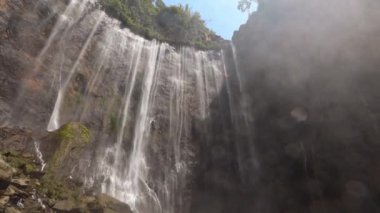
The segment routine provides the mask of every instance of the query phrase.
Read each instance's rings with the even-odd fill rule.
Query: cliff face
[[[65,7],[63,3],[58,4],[54,11],[41,1],[31,1],[33,2],[1,0],[0,17],[0,71],[0,79],[1,83],[0,94],[0,123],[10,123],[17,124],[16,119],[21,125],[28,126],[34,126],[34,129],[38,129],[43,130],[47,118],[50,116],[48,110],[49,105],[54,99],[46,94],[44,94],[44,89],[41,84],[42,81],[50,82],[50,79],[33,79],[32,77],[35,64],[39,64],[38,57],[40,50],[42,49],[57,18],[57,14]],[[22,101],[20,97],[27,91],[29,92]],[[27,106],[21,108],[18,106]]]
[[[134,211],[143,213],[160,212],[187,212],[190,204],[189,193],[198,161],[200,141],[193,132],[200,132],[205,135],[209,134],[201,123],[210,114],[211,103],[221,90],[226,76],[224,66],[223,55],[218,51],[201,51],[188,47],[176,47],[153,40],[147,40],[121,27],[119,22],[109,17],[102,11],[98,9],[92,0],[76,1],[51,0],[47,1],[18,1],[8,0],[2,2],[1,18],[0,69],[1,86],[0,91],[0,125],[29,127],[34,131],[35,140],[41,142],[41,150],[50,170],[59,169],[54,174],[64,178],[70,177],[81,182],[86,188],[98,192],[103,192],[129,204]],[[44,137],[46,130],[53,132],[62,127],[57,137]],[[76,135],[83,135],[89,143],[78,143]],[[56,142],[62,137],[70,140]]]
[[[225,47],[223,51],[200,51],[184,47],[177,48],[157,41],[149,41],[119,27],[119,23],[98,10],[90,0],[76,1],[51,0],[45,1],[0,0],[0,125],[27,126],[35,132],[27,141],[39,141],[49,170],[59,168],[58,176],[73,178],[88,189],[104,192],[130,204],[134,211],[142,213],[162,212],[185,213],[257,212],[264,213],[291,212],[379,212],[380,168],[379,157],[380,85],[380,28],[377,22],[380,17],[380,4],[373,0],[334,0],[328,1],[275,0],[261,1],[259,10],[235,33],[232,44]],[[50,132],[62,126],[57,135],[44,137],[46,127]],[[0,141],[1,147],[14,146],[8,140]],[[27,143],[20,148],[34,150],[33,144]],[[78,143],[76,135],[87,143]]]
[[[379,135],[380,104],[379,100],[380,60],[380,28],[378,24],[380,4],[376,1],[351,0],[314,1],[284,0],[280,1],[262,1],[257,12],[251,15],[249,21],[236,32],[233,39],[237,49],[238,67],[242,76],[244,88],[253,124],[250,128],[254,135],[253,145],[256,150],[256,158],[260,165],[259,173],[252,172],[252,176],[258,175],[258,182],[252,189],[255,193],[255,209],[259,212],[376,212],[380,211],[378,193],[380,189],[378,152],[380,145],[378,141]]]

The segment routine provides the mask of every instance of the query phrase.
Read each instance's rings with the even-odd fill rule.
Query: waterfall
[[[253,145],[252,147],[253,134],[250,129],[251,121],[252,120],[249,116],[251,113],[250,108],[247,104],[246,96],[244,86],[241,75],[239,71],[238,59],[236,49],[234,44],[230,41],[230,50],[232,55],[233,63],[233,67],[228,74],[226,65],[224,67],[226,79],[225,79],[229,103],[231,121],[234,129],[234,142],[237,154],[237,158],[240,175],[243,183],[247,184],[251,184],[256,180],[250,175],[253,171],[257,171],[258,163],[255,159],[255,151]],[[223,61],[225,61],[226,53],[223,53]],[[235,72],[231,72],[232,69]],[[224,65],[227,63],[223,63]]]
[[[62,83],[60,80],[59,87],[60,87],[52,115],[49,122],[47,129],[49,131],[53,131],[59,128],[59,115],[64,96],[66,92],[66,90],[71,79],[75,73],[81,60],[87,49],[94,35],[94,34],[103,18],[104,14],[105,13],[101,13],[93,28],[83,46],[74,64],[70,70],[68,75],[65,80],[64,79]]]
[[[229,43],[232,51],[232,53],[235,71],[236,73],[237,81],[240,94],[241,93],[243,92],[243,83],[241,79],[242,79],[240,74],[239,71],[238,59],[237,57],[236,48],[233,42],[232,41]]]
[[[4,160],[16,169],[12,183],[1,179],[1,198],[7,211],[13,208],[27,212],[63,210],[71,211],[121,211],[137,213],[276,212],[286,211],[305,212],[380,212],[378,197],[380,187],[377,157],[380,115],[378,86],[380,49],[378,24],[380,1],[370,0],[335,0],[331,2],[294,0],[266,1],[233,36],[233,40],[229,43],[205,28],[198,13],[189,12],[188,7],[167,7],[159,1],[130,0],[0,0],[0,145]],[[221,50],[204,50],[182,45],[181,40],[190,40],[196,47],[219,46]],[[191,18],[190,28],[180,32],[171,32],[184,27],[177,24]],[[182,33],[184,38],[173,38]]]
[[[131,47],[128,52],[130,63],[128,69],[126,81],[129,82],[124,89],[119,112],[119,127],[114,145],[107,147],[103,153],[99,155],[99,162],[91,180],[102,177],[106,178],[102,182],[102,191],[128,203],[137,212],[173,212],[184,211],[184,201],[180,194],[185,192],[186,178],[189,172],[187,159],[191,153],[188,147],[188,142],[190,123],[190,114],[200,118],[204,118],[204,112],[189,112],[189,105],[192,100],[205,111],[205,103],[210,103],[213,97],[217,96],[221,86],[220,79],[218,85],[209,86],[211,91],[206,91],[207,95],[197,95],[189,97],[189,94],[203,90],[205,82],[214,80],[222,75],[222,70],[219,61],[211,61],[210,59],[213,53],[200,52],[193,49],[184,47],[177,52],[170,45],[145,41],[125,30],[123,36],[133,37],[127,45]],[[155,137],[161,137],[166,138],[167,148],[164,159],[152,168],[147,152],[157,146]],[[165,176],[161,179],[152,179],[150,172],[153,168],[161,168]],[[133,102],[133,97],[137,92],[139,96],[139,103]],[[159,132],[161,127],[167,129],[168,133]],[[157,153],[157,158],[164,153]],[[130,144],[127,151],[126,144]],[[143,59],[147,63],[142,63]],[[201,64],[205,64],[202,69]],[[168,122],[168,126],[163,125]]]
[[[196,146],[192,132],[197,122],[210,116],[210,106],[215,98],[219,96],[225,80],[225,67],[221,51],[200,51],[190,47],[174,47],[166,43],[148,40],[136,35],[126,28],[120,28],[120,23],[94,7],[94,1],[70,1],[66,8],[58,18],[44,46],[38,55],[33,72],[33,79],[54,79],[50,81],[43,81],[42,87],[45,88],[45,94],[52,104],[47,106],[52,112],[48,121],[47,130],[54,131],[67,122],[77,121],[83,123],[91,129],[93,140],[80,161],[71,170],[73,177],[83,179],[87,187],[103,192],[129,204],[135,213],[185,213],[189,211],[189,194],[188,187],[196,159]],[[38,154],[42,163],[44,158]],[[38,153],[38,143],[35,147]]]
[[[44,161],[42,152],[40,150],[40,142],[36,141],[34,141],[34,145],[36,154],[39,162],[41,165],[41,171],[43,171],[45,167],[48,164]]]

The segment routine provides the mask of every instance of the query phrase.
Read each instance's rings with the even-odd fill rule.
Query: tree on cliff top
[[[180,44],[195,46],[202,49],[219,49],[219,43],[222,39],[209,29],[206,26],[199,13],[191,11],[189,5],[168,6],[161,0],[99,0],[98,2],[108,15],[118,19],[126,26],[134,32],[149,39],[155,39],[166,42]]]
[[[249,9],[250,9],[253,2],[257,2],[257,0],[240,0],[238,3],[238,9],[242,11],[243,12],[249,11]]]

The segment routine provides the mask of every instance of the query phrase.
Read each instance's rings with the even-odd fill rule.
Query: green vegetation
[[[6,160],[11,166],[15,168],[20,169],[25,173],[28,174],[32,172],[37,171],[38,169],[37,165],[36,165],[32,162],[31,162],[32,160],[21,156],[19,153],[15,152],[9,152],[7,153],[6,154]]]
[[[112,133],[116,133],[120,125],[119,123],[120,123],[116,113],[112,113],[110,117],[110,130]]]
[[[257,0],[240,0],[238,4],[238,9],[243,12],[249,11],[253,2],[257,2]]]
[[[57,173],[59,173],[59,166],[62,165],[62,162],[67,159],[68,155],[76,149],[81,148],[87,145],[90,141],[91,134],[88,128],[82,124],[77,122],[72,122],[74,123],[69,123],[61,127],[60,129],[53,133],[53,141],[58,143],[58,147],[48,162],[47,170],[45,176],[42,178],[40,190],[49,197],[55,199],[65,199],[69,198],[74,200],[78,199],[77,195],[79,194],[75,189],[75,187],[70,187],[68,183],[57,177]]]
[[[49,174],[46,174],[41,180],[41,184],[39,187],[39,191],[46,195],[50,198],[57,200],[63,199],[67,199],[69,198],[73,200],[79,200],[79,192],[73,187],[72,187],[68,184]]]
[[[50,198],[57,199],[76,198],[78,193],[74,187],[69,187],[69,185],[57,179],[51,174],[46,174],[41,180],[40,184],[37,185],[39,192],[46,194]],[[33,155],[29,156],[25,156],[19,152],[7,151],[3,153],[4,158],[9,165],[16,169],[19,169],[21,173],[20,172],[17,176],[25,177],[26,176],[33,172],[39,171],[38,166],[36,163],[36,160]]]
[[[71,151],[75,150],[74,149],[83,147],[90,142],[90,130],[81,123],[68,123],[60,128],[56,133],[55,131],[56,137],[56,142],[59,143],[59,146],[48,163],[48,173],[54,174],[58,166],[64,161]]]
[[[189,6],[167,6],[160,0],[100,0],[99,3],[102,8],[111,16],[120,20],[123,24],[134,32],[143,36],[149,39],[155,39],[173,44],[177,44],[194,46],[201,49],[219,49],[222,39],[205,26],[205,22],[201,19],[200,14],[196,12],[192,12]]]
[[[81,142],[86,144],[89,143],[90,137],[90,130],[82,124],[80,123],[70,123],[61,127],[58,131],[58,135],[61,140],[70,141],[77,141],[79,138]]]

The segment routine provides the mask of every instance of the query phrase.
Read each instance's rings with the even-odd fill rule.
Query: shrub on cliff
[[[223,40],[213,32],[207,28],[199,13],[193,12],[191,10],[188,6],[167,6],[160,0],[153,1],[151,0],[100,0],[99,2],[102,8],[111,16],[120,20],[123,24],[134,32],[143,36],[149,39],[156,39],[164,42],[194,46],[203,49],[213,49],[218,48],[218,42]]]

